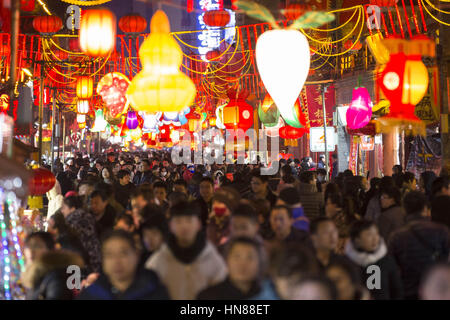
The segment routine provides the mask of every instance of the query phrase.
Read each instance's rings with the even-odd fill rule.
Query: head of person
[[[100,216],[104,213],[106,208],[108,204],[108,200],[109,196],[104,190],[96,190],[90,195],[89,200],[89,210],[96,216]]]
[[[75,211],[79,209],[83,208],[83,201],[81,197],[77,196],[70,196],[64,198],[63,201],[61,208],[61,213],[66,217]]]
[[[353,170],[347,169],[345,171],[344,169],[343,176],[346,177],[350,177],[354,176],[353,172],[351,171]]]
[[[430,212],[427,198],[422,192],[416,191],[411,191],[404,196],[403,203],[403,207],[407,215],[407,216],[426,217],[430,217]]]
[[[168,169],[166,167],[162,166],[160,170],[160,176],[163,178],[167,177],[169,174]]]
[[[239,202],[240,200],[240,195],[235,189],[227,187],[221,187],[223,188],[217,189],[212,199],[212,213],[217,217],[229,217]]]
[[[167,196],[167,184],[161,181],[158,181],[153,184],[153,191],[155,198],[159,204],[163,204],[166,200]]]
[[[112,170],[113,174],[117,176],[118,172],[121,170],[121,166],[119,162],[115,162],[113,165],[113,166]]]
[[[140,165],[140,171],[142,172],[146,172],[150,170],[150,161],[145,159],[143,160],[141,160]]]
[[[397,175],[402,173],[403,171],[403,169],[401,165],[394,165],[392,169],[393,170],[393,174],[396,174]]]
[[[281,167],[280,172],[281,177],[290,176],[292,176],[293,172],[292,167],[287,165],[283,165],[285,166]],[[283,158],[282,160],[284,160]]]
[[[432,193],[433,197],[445,195],[450,196],[450,179],[447,177],[438,177],[433,181],[432,186]]]
[[[171,192],[168,197],[168,201],[169,207],[171,207],[180,202],[184,201],[188,201],[188,197],[186,193],[180,192]]]
[[[134,162],[137,164],[141,162],[141,159],[139,155],[135,155],[134,158]]]
[[[202,225],[200,217],[201,209],[196,203],[180,202],[174,206],[169,209],[170,215],[170,219],[169,224],[170,232],[174,235],[179,246],[184,247],[188,247],[192,245],[195,241],[199,232],[201,231]]]
[[[267,192],[267,191],[269,187],[268,186],[269,176],[265,175],[261,175],[261,173],[260,169],[254,169],[251,174],[251,179],[250,183],[251,189],[253,193],[262,195]]]
[[[102,248],[102,266],[103,272],[115,288],[120,287],[125,284],[129,286],[133,282],[139,261],[139,252],[132,234],[123,230],[113,230],[103,236],[101,250]]]
[[[110,152],[107,154],[107,158],[110,163],[111,163],[115,162],[116,158],[114,153],[113,152]]]
[[[165,216],[161,212],[150,215],[142,224],[139,229],[142,242],[146,250],[150,252],[154,252],[160,248],[162,244],[166,241],[169,231],[167,220]]]
[[[245,203],[240,203],[232,213],[231,220],[231,237],[243,237],[256,238],[258,234],[259,230],[259,224],[258,215],[254,207],[249,204]]]
[[[214,194],[214,182],[211,178],[207,177],[203,177],[200,181],[199,188],[199,192],[204,201],[209,202],[212,198]]]
[[[326,277],[322,276],[310,276],[312,277],[307,277],[294,284],[291,289],[290,300],[336,300],[338,295],[337,290],[334,283]]]
[[[78,194],[87,198],[94,190],[95,188],[94,184],[96,184],[91,180],[83,180],[85,181],[81,181],[78,186]]]
[[[400,190],[396,187],[394,186],[393,186],[381,189],[380,201],[380,205],[382,209],[386,209],[393,206],[399,206],[401,202],[401,194]]]
[[[52,234],[48,232],[38,231],[39,232],[34,232],[28,235],[25,240],[24,245],[24,254],[27,265],[32,263],[36,260],[40,258],[45,253],[54,249],[55,247],[55,242]]]
[[[255,239],[243,236],[245,237],[238,237],[231,239],[227,245],[226,254],[226,261],[228,268],[228,272],[230,280],[235,283],[239,283],[245,285],[250,289],[252,283],[259,280],[263,272],[263,264],[260,244]]]
[[[322,250],[332,252],[336,249],[338,245],[339,235],[338,230],[333,220],[325,217],[321,217],[311,221],[310,226],[310,231],[311,239],[316,250]]]
[[[188,194],[188,190],[186,181],[183,179],[177,179],[179,180],[175,180],[173,186],[173,192],[178,192],[185,193],[186,195]]]
[[[279,194],[279,196],[277,200],[276,205],[284,205],[292,208],[301,206],[300,197],[300,196],[296,188],[291,187],[287,187],[287,188],[282,189]]]
[[[328,278],[334,283],[337,290],[338,298],[340,300],[353,300],[356,296],[360,286],[361,280],[361,276],[358,267],[357,267],[349,261],[343,259],[339,259],[331,262],[328,266],[325,273]]]
[[[413,190],[417,189],[416,188],[417,182],[414,174],[410,172],[405,172],[402,177],[403,188],[404,187]]]
[[[135,231],[135,227],[134,223],[133,218],[131,215],[127,214],[122,214],[122,215],[118,217],[115,224],[114,229],[119,230],[123,230],[131,233]]]
[[[289,207],[285,206],[274,206],[271,211],[270,216],[270,224],[273,231],[277,239],[282,240],[286,238],[290,233],[292,228],[293,220],[292,211]]]
[[[142,220],[141,214],[141,210],[146,206],[151,203],[151,199],[153,199],[153,193],[152,189],[145,186],[141,186],[138,188],[131,194],[130,199],[132,211],[132,215],[136,226],[139,227],[139,225]]]
[[[436,174],[432,171],[426,171],[421,173],[419,181],[419,185],[422,191],[423,190],[428,196],[432,195],[432,185],[434,181],[436,178]]]
[[[108,167],[103,167],[102,172],[101,170],[101,175],[104,180],[112,180],[113,178],[113,174],[110,168]]]
[[[450,204],[450,196],[446,196],[442,195],[444,196],[438,196],[433,199],[431,206],[431,217],[432,221],[445,225],[449,228],[450,228],[450,216],[449,212]]]
[[[430,267],[424,275],[421,281],[419,292],[419,295],[422,300],[450,300],[450,265],[449,261],[444,263],[438,263]]]
[[[95,167],[99,173],[100,172],[101,172],[102,169],[104,164],[103,165],[103,161],[102,161],[98,159],[98,160],[95,161]]]
[[[344,200],[342,194],[339,192],[331,192],[325,195],[325,213],[326,217],[331,218],[342,212],[344,205]]]
[[[119,170],[117,174],[117,178],[119,181],[120,185],[124,186],[129,184],[131,180],[131,175],[129,171],[127,170]]]
[[[370,180],[370,190],[378,190],[380,185],[381,179],[382,178],[375,177],[371,179]]]
[[[350,229],[350,238],[352,242],[356,249],[366,252],[373,252],[378,249],[381,239],[378,228],[375,223],[371,221],[361,220],[353,223]]]
[[[310,171],[303,171],[300,175],[300,182],[307,184],[316,184],[316,175],[314,172]]]

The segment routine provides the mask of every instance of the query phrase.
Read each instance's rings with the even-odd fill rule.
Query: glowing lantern
[[[223,27],[227,25],[230,21],[231,16],[229,12],[225,10],[212,10],[205,12],[203,16],[203,20],[206,25],[212,27]]]
[[[159,141],[163,143],[166,143],[171,142],[171,129],[169,125],[165,125],[160,127],[160,136]]]
[[[130,82],[128,78],[124,75],[117,72],[107,74],[101,78],[97,86],[97,92],[102,98],[108,110],[108,113],[111,117],[116,118],[123,114],[128,104],[126,97],[126,92],[129,86]]]
[[[226,129],[225,125],[223,123],[223,108],[227,105],[221,105],[216,108],[216,127],[220,129]]]
[[[285,145],[288,146],[296,146],[298,145],[297,140],[298,139],[304,135],[307,131],[307,129],[303,128],[297,128],[289,126],[285,126],[281,128],[280,127],[279,133],[280,137],[284,139],[285,139]]]
[[[219,50],[211,50],[213,51],[208,51],[205,56],[208,61],[214,61],[219,59],[221,54]]]
[[[417,134],[425,135],[425,126],[423,122],[414,115],[415,105],[421,101],[428,89],[428,72],[426,66],[422,63],[421,55],[427,55],[434,56],[433,41],[426,39],[418,38],[409,41],[401,39],[389,39],[384,42],[391,53],[389,61],[377,79],[378,85],[381,89],[386,97],[390,102],[390,110],[388,115],[378,119],[376,123],[378,132],[389,132],[395,127],[400,127],[409,132]]]
[[[92,78],[88,76],[81,76],[77,78],[76,87],[76,93],[78,98],[81,99],[89,99],[92,97],[93,93],[93,78]]]
[[[130,130],[130,136],[133,141],[136,141],[140,139],[142,135],[142,131],[138,126],[136,129]]]
[[[81,19],[79,35],[80,45],[81,50],[86,54],[93,57],[100,57],[108,55],[113,49],[115,45],[116,33],[116,19],[114,14],[110,11],[106,9],[90,9],[85,11],[84,11]]]
[[[209,120],[209,125],[212,126],[216,126],[216,117],[211,117]]]
[[[357,39],[356,43],[349,39],[344,44],[344,49],[347,50],[353,51],[357,51],[361,49],[362,49],[362,45],[360,41],[358,40]]]
[[[85,123],[86,121],[86,115],[84,114],[77,114],[77,123]]]
[[[132,111],[130,110],[127,115],[126,123],[127,127],[131,130],[133,130],[137,128],[139,123],[138,122],[137,116],[135,111]]]
[[[197,112],[193,111],[190,112],[190,113],[186,115],[186,117],[188,121],[188,130],[191,132],[196,132],[201,130],[202,120],[201,122],[201,117]]]
[[[87,114],[89,111],[89,100],[85,100],[79,99],[77,102],[77,113],[80,114]]]
[[[182,110],[192,103],[195,97],[196,91],[193,81],[179,69],[182,63],[183,56],[180,48],[178,44],[169,33],[170,29],[169,21],[164,11],[158,10],[154,15],[151,21],[151,32],[140,47],[139,55],[143,68],[133,79],[127,91],[127,95],[133,108],[138,111],[153,112],[178,112]]]
[[[264,126],[268,127],[272,127],[276,126],[279,122],[280,114],[276,106],[271,98],[269,94],[266,94],[262,104],[259,106],[258,111],[258,115],[260,120],[263,124]]]
[[[47,16],[38,16],[33,19],[33,25],[34,29],[41,33],[45,35],[50,35],[55,33],[59,31],[62,27],[62,21],[59,17],[54,15],[49,16],[45,15]]]
[[[107,124],[108,124],[104,117],[103,111],[102,109],[98,109],[95,114],[96,116],[94,121],[94,125],[92,129],[91,128],[91,132],[101,132],[105,131]]]
[[[119,21],[118,25],[121,31],[125,33],[136,34],[138,34],[144,32],[147,26],[147,22],[145,18],[138,14],[130,14],[132,15],[127,15],[119,19]]]
[[[286,123],[291,126],[296,127],[301,127],[298,117],[295,110],[295,103],[302,89],[308,75],[310,64],[310,50],[308,42],[305,36],[298,30],[272,30],[264,32],[257,40],[256,49],[256,60],[258,69],[262,80],[268,92],[274,101]]]
[[[28,183],[28,188],[30,196],[36,196],[44,194],[53,188],[56,182],[55,177],[51,171],[43,168],[32,169],[32,176]]]
[[[247,131],[253,124],[253,107],[245,102],[249,92],[243,91],[236,95],[236,91],[232,90],[229,90],[228,95],[230,99],[229,103],[223,108],[223,122],[226,128],[230,130],[241,129]]]
[[[367,89],[363,87],[353,89],[353,96],[351,104],[347,111],[346,115],[347,127],[351,129],[358,129],[363,127],[368,124],[371,118],[372,114],[372,109],[373,105],[369,93]]]

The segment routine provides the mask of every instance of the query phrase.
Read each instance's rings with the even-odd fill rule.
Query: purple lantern
[[[358,87],[353,90],[352,99],[351,104],[346,113],[347,128],[352,129],[358,129],[363,127],[368,124],[371,119],[372,113],[372,109],[373,105],[368,91],[365,87]]]
[[[127,115],[126,124],[129,130],[133,130],[137,128],[139,123],[138,122],[137,116],[135,111],[129,111]]]

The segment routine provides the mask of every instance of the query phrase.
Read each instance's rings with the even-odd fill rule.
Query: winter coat
[[[153,179],[153,176],[151,171],[147,171],[143,173],[141,172],[137,173],[133,178],[133,184],[137,186],[144,184],[151,184]]]
[[[105,207],[105,211],[102,217],[97,221],[96,222],[96,228],[99,239],[100,239],[103,234],[113,229],[114,227],[117,216],[117,214],[114,208],[109,204]]]
[[[324,203],[323,194],[317,191],[316,185],[309,184],[300,182],[299,187],[299,191],[300,201],[304,210],[306,217],[311,220],[320,216],[321,208],[324,207]]]
[[[106,275],[102,274],[100,276],[92,285],[82,290],[80,294],[77,298],[79,300],[165,300],[169,299],[168,293],[166,288],[160,281],[156,273],[149,270],[141,269],[136,272],[135,279],[128,289],[123,292],[120,292],[113,287]]]
[[[367,220],[372,221],[377,221],[381,213],[381,208],[380,203],[379,196],[377,193],[377,195],[371,198],[368,203],[364,218]]]
[[[114,191],[116,201],[121,204],[122,208],[126,208],[130,199],[131,195],[131,194],[135,188],[134,184],[130,183],[124,186],[120,185],[120,183],[116,183],[114,186],[115,192]]]
[[[401,228],[405,223],[405,219],[406,215],[402,207],[398,206],[393,206],[389,208],[384,210],[383,209],[377,220],[377,225],[379,230],[380,236],[388,242],[392,233],[397,230]]]
[[[246,300],[251,298],[257,295],[261,292],[261,287],[259,283],[255,281],[249,291],[250,292],[245,293],[236,287],[234,285],[228,277],[225,280],[202,291],[197,295],[197,300]]]
[[[191,300],[195,299],[199,292],[224,280],[227,274],[227,270],[225,262],[218,252],[214,245],[207,241],[205,235],[198,235],[204,239],[196,241],[195,248],[181,248],[175,249],[176,243],[169,238],[172,244],[163,244],[161,248],[151,256],[147,262],[145,267],[155,271],[161,280],[167,287],[171,298],[177,300]],[[185,254],[191,257],[183,256]]]
[[[101,268],[101,257],[100,242],[97,234],[96,227],[96,222],[94,217],[92,214],[88,213],[81,209],[77,209],[66,217],[66,223],[77,233],[84,248],[89,256],[89,268],[94,272],[99,272]]]
[[[407,224],[392,235],[389,244],[389,251],[394,257],[401,271],[401,278],[405,291],[405,297],[408,299],[417,299],[419,283],[424,271],[430,265],[439,260],[447,261],[449,256],[450,246],[450,239],[449,232],[447,227],[419,217],[407,217]]]
[[[403,288],[398,267],[393,257],[388,254],[387,247],[383,239],[381,239],[381,243],[376,251],[370,253],[361,251],[355,248],[352,241],[348,242],[345,248],[345,255],[354,263],[360,267],[363,282],[362,284],[367,286],[374,300],[397,300],[403,298]],[[380,288],[369,288],[367,284],[377,282],[369,279],[375,273],[367,268],[374,265],[380,268]]]
[[[56,181],[55,185],[51,190],[47,192],[48,204],[47,216],[47,220],[51,218],[51,217],[55,212],[61,208],[63,201],[64,197],[61,193],[61,188],[58,181]]]

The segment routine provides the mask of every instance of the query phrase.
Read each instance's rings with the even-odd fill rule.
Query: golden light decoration
[[[88,76],[80,76],[77,78],[76,87],[76,93],[78,98],[81,99],[89,99],[92,97],[93,93],[93,78],[92,78]]]
[[[78,99],[77,104],[77,113],[80,114],[87,114],[89,111],[89,100],[83,99]]]
[[[84,114],[77,114],[77,123],[85,123],[86,121],[86,115]]]
[[[178,44],[169,33],[170,31],[170,25],[167,15],[159,9],[152,18],[151,23],[151,32],[140,47],[139,56],[144,69],[134,77],[127,91],[127,96],[132,107],[137,111],[152,112],[180,112],[192,103],[195,97],[196,89],[192,80],[186,75],[179,70],[182,63],[183,55],[181,50]]]
[[[113,49],[115,45],[116,35],[116,17],[109,9],[90,9],[85,11],[84,11],[81,19],[79,35],[80,47],[85,54],[94,57],[103,57],[108,55]]]

